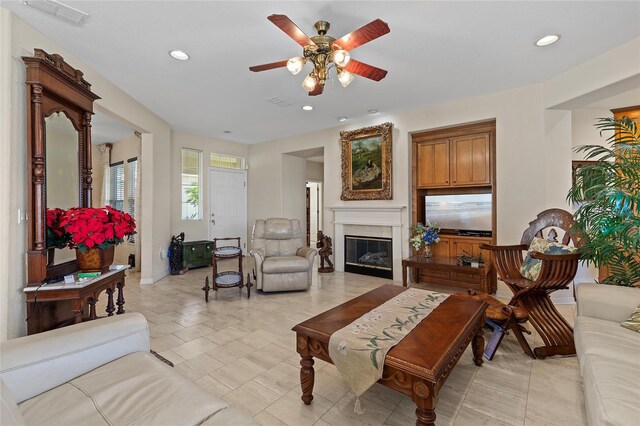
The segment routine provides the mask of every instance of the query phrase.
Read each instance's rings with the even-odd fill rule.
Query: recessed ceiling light
[[[172,58],[182,61],[185,61],[189,59],[189,55],[183,51],[179,50],[173,50],[169,51],[169,53]]]
[[[347,121],[348,118],[345,116],[341,116],[337,118],[339,122],[342,122]]]
[[[378,109],[370,109],[369,111],[368,109],[368,114],[373,115],[380,113]]]
[[[307,105],[303,106],[302,109],[306,111],[310,111],[314,109],[313,106]]]
[[[537,40],[535,43],[536,46],[541,47],[547,46],[552,44],[558,41],[560,37],[559,35],[552,34],[550,35],[546,35]]]

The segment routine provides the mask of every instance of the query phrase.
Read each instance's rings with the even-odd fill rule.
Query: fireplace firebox
[[[393,279],[393,270],[392,239],[385,238],[345,235],[345,272],[349,272],[385,278]]]

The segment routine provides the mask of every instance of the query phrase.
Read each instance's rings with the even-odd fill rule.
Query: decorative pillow
[[[537,279],[541,270],[542,261],[531,257],[530,253],[534,252],[538,252],[546,254],[567,254],[574,253],[578,249],[575,247],[569,246],[556,242],[549,241],[545,239],[534,236],[526,256],[521,266],[520,271],[523,277],[533,281]]]
[[[621,323],[621,326],[629,329],[636,332],[640,333],[640,304],[633,312],[629,318],[625,321]]]

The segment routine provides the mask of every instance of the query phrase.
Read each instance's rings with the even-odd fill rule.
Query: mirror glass
[[[80,166],[79,161],[79,134],[68,117],[63,113],[57,112],[45,118],[44,132],[45,136],[46,180],[45,184],[47,212],[49,216],[54,208],[67,209],[79,205],[80,184],[79,175]],[[48,264],[58,264],[75,259],[75,252],[65,247],[61,249],[56,248],[54,253],[50,251]],[[55,236],[53,240],[47,231],[48,239],[47,244],[50,248],[55,247]]]

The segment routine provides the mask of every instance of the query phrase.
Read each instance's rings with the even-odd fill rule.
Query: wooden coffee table
[[[484,315],[487,303],[474,300],[464,294],[455,294],[450,296],[440,305],[399,343],[388,352],[384,362],[383,377],[379,383],[410,396],[417,406],[416,413],[416,425],[435,425],[435,410],[439,392],[453,368],[471,341],[472,343],[474,363],[478,366],[482,365],[484,345],[483,333]],[[328,345],[331,334],[351,323],[366,313],[406,290],[407,288],[394,285],[384,285],[297,325],[293,329],[297,334],[297,351],[301,356],[301,369],[300,374],[303,402],[308,405],[313,400],[314,372],[314,357],[332,363],[328,350]]]

